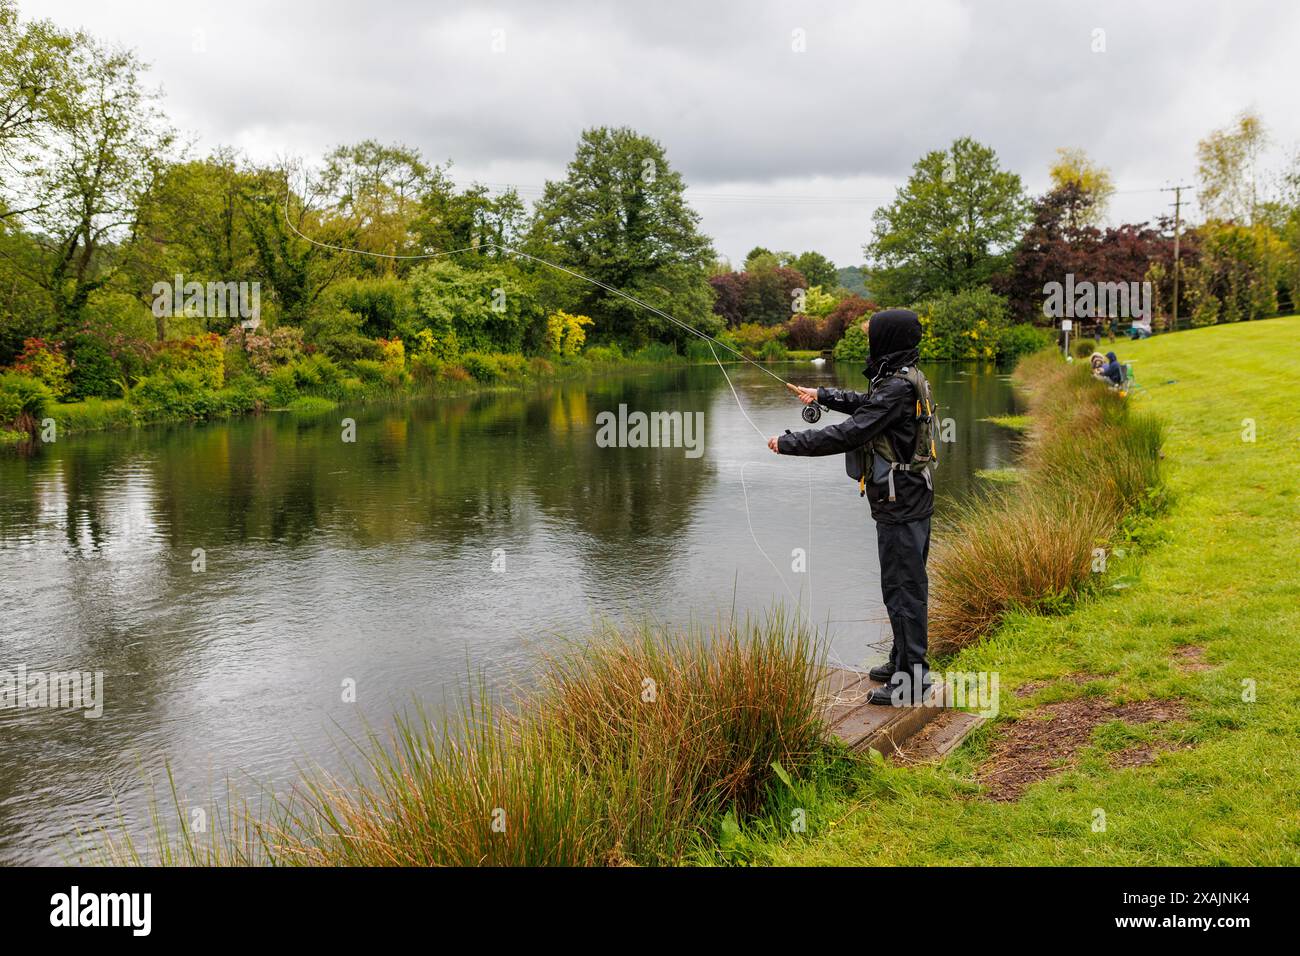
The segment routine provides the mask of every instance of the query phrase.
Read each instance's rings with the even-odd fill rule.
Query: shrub
[[[46,383],[33,375],[13,371],[0,373],[0,425],[12,425],[18,431],[31,432],[37,422],[45,416],[48,405],[54,398],[53,393]]]
[[[758,357],[761,361],[768,362],[783,361],[788,358],[788,353],[786,347],[779,341],[774,339],[765,343],[759,352]]]
[[[1071,345],[1071,354],[1076,358],[1087,358],[1098,349],[1098,344],[1096,340],[1087,338],[1076,338]]]
[[[745,355],[752,357],[768,342],[780,339],[786,334],[785,327],[778,325],[766,326],[755,323],[745,323],[730,331],[730,336]]]
[[[1005,299],[983,286],[956,293],[944,294],[913,306],[920,317],[923,330],[920,352],[922,359],[942,360],[993,359],[997,357],[997,347],[1002,331],[1009,325],[1009,314]]]
[[[528,364],[529,372],[533,377],[540,378],[545,378],[553,376],[555,372],[555,366],[545,358],[539,356],[531,359]]]
[[[636,351],[633,356],[633,361],[648,363],[664,363],[676,360],[677,353],[671,344],[660,342],[651,342]]]
[[[146,418],[177,418],[198,420],[209,417],[220,405],[213,390],[206,387],[201,371],[190,369],[175,369],[155,373],[141,380],[131,393],[131,402],[137,406]]]
[[[472,376],[463,366],[459,365],[447,364],[441,369],[439,376],[442,380],[457,383],[462,383],[472,381]]]
[[[1004,329],[997,339],[997,358],[999,362],[1011,362],[1050,346],[1053,340],[1052,330],[1040,328],[1028,323],[1016,323]]]
[[[495,381],[501,376],[501,371],[495,356],[471,352],[462,356],[462,365],[472,378],[480,382],[487,383]]]
[[[214,333],[203,333],[180,340],[166,342],[159,346],[155,354],[151,370],[155,372],[193,371],[205,388],[218,389],[224,385],[225,365],[225,351],[222,338]]]
[[[558,311],[549,315],[546,320],[545,341],[548,351],[553,354],[571,358],[581,352],[586,338],[585,327],[593,324],[593,319],[583,315],[573,315],[562,311]]]
[[[429,350],[412,355],[410,361],[410,367],[412,378],[418,383],[427,384],[435,380],[438,376],[444,364],[442,360],[438,358]]]
[[[383,382],[385,369],[381,362],[363,359],[355,362],[353,366],[358,378],[367,385]]]
[[[249,365],[259,377],[266,378],[275,368],[296,362],[306,354],[301,329],[291,326],[280,326],[266,335],[258,331],[246,332],[239,326],[234,326],[227,334],[228,343],[243,349],[247,355]]]
[[[524,356],[516,354],[502,354],[495,357],[498,369],[502,377],[509,379],[520,379],[527,376],[529,369],[529,362]]]
[[[320,338],[319,343],[321,351],[337,363],[348,365],[358,360],[380,361],[382,357],[380,346],[375,340],[356,333],[340,333]]]
[[[842,339],[834,346],[833,355],[836,361],[855,362],[865,362],[869,355],[869,339],[862,331],[859,325],[855,324],[847,328]]]
[[[45,384],[54,398],[60,400],[67,396],[71,389],[70,377],[71,365],[64,352],[63,344],[35,337],[24,339],[24,348],[13,363],[13,371],[36,378]]]
[[[589,362],[596,364],[612,364],[624,361],[624,356],[618,344],[611,344],[602,346],[594,346],[586,350],[585,357]]]
[[[291,366],[284,366],[273,370],[268,377],[267,382],[271,390],[272,401],[275,407],[282,408],[288,406],[298,394],[298,377],[295,373],[295,368]]]

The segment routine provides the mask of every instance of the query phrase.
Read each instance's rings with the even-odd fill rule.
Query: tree
[[[50,117],[67,111],[67,93],[74,88],[75,81],[70,70],[70,59],[74,48],[87,42],[85,35],[68,35],[47,21],[20,23],[15,0],[0,0],[0,163],[10,166],[32,160],[30,156],[23,156],[24,151],[39,148],[43,140],[42,133]],[[0,196],[0,221],[32,210],[6,207]]]
[[[835,288],[837,284],[837,269],[833,262],[823,255],[815,251],[807,251],[793,258],[789,264],[793,268],[802,273],[810,284],[827,290]]]
[[[881,301],[910,302],[944,291],[954,292],[986,283],[1004,265],[1028,213],[1020,176],[1001,169],[994,151],[967,137],[957,139],[948,150],[934,150],[918,160],[907,183],[898,190],[894,202],[874,212],[874,238],[864,249],[872,261],[871,291]]]
[[[17,216],[39,251],[30,261],[10,260],[16,269],[48,293],[57,330],[73,328],[90,294],[110,282],[120,266],[117,246],[133,232],[140,200],[159,173],[173,138],[154,102],[158,96],[141,85],[142,66],[131,53],[109,49],[82,35],[75,35],[67,54],[71,80],[54,97],[44,100],[40,108],[41,149],[13,158],[7,164],[17,175],[5,177],[2,201],[9,209],[23,209]]]
[[[1077,187],[1084,200],[1075,211],[1082,217],[1072,224],[1079,225],[1100,225],[1104,219],[1109,201],[1115,190],[1109,170],[1092,162],[1084,149],[1076,147],[1057,148],[1058,160],[1050,166],[1049,174],[1054,188],[1059,189],[1072,185]]]
[[[1200,204],[1208,218],[1254,225],[1257,221],[1259,175],[1258,164],[1260,155],[1267,142],[1267,133],[1260,118],[1252,112],[1242,112],[1232,127],[1214,131],[1198,143],[1197,149]]]
[[[670,167],[662,145],[629,129],[600,127],[584,131],[564,180],[548,183],[537,208],[529,243],[529,251],[638,298],[688,324],[710,331],[721,326],[712,313],[713,297],[706,279],[714,256],[709,240],[699,230],[699,216],[685,203],[683,178]],[[691,335],[651,312],[603,288],[582,283],[574,288],[577,298],[573,311],[593,317],[595,338],[640,344],[652,338],[681,340]]]

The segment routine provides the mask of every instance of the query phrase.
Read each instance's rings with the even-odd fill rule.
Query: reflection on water
[[[106,708],[99,721],[70,710],[0,710],[0,862],[56,862],[76,831],[112,816],[115,794],[130,819],[143,819],[146,774],[172,765],[183,800],[209,804],[231,782],[247,793],[260,783],[283,787],[306,762],[338,768],[344,735],[386,726],[392,714],[417,698],[435,707],[482,667],[494,682],[525,680],[534,649],[561,634],[583,634],[600,617],[684,622],[762,610],[783,599],[828,631],[835,656],[850,665],[875,662],[882,635],[873,525],[840,460],[773,457],[742,415],[716,366],[552,386],[536,392],[345,409],[312,419],[279,414],[222,424],[82,436],[0,459],[0,669],[104,671]],[[958,441],[941,449],[939,523],[945,502],[969,492],[975,469],[1002,467],[1011,457],[1010,437],[978,419],[1012,410],[1010,387],[992,368],[932,368],[940,416],[954,418]],[[705,412],[704,456],[689,459],[682,448],[599,448],[595,416],[622,403],[633,410]],[[732,375],[751,419],[767,434],[804,427],[795,404],[775,381],[750,367]],[[777,369],[798,382],[861,385],[860,372],[800,365]],[[808,574],[791,571],[795,548],[808,551]],[[357,420],[355,444],[341,440],[345,414]],[[347,681],[356,681],[356,703],[343,701]]]

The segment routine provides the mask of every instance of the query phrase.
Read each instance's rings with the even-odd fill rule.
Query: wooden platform
[[[929,725],[942,717],[943,732],[926,735],[926,747],[921,749],[935,760],[953,749],[983,722],[983,718],[931,703],[917,706],[886,706],[870,704],[865,700],[870,691],[882,685],[862,673],[840,668],[828,668],[823,679],[823,712],[830,734],[858,752],[874,749],[888,757],[906,749],[910,741]],[[933,698],[943,699],[939,692]]]

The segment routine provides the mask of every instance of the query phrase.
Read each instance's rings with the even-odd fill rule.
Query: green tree
[[[934,150],[918,160],[907,183],[898,190],[894,202],[874,213],[874,238],[864,249],[873,262],[870,281],[873,296],[884,303],[915,301],[940,292],[954,292],[986,283],[1004,264],[1027,217],[1028,204],[1019,175],[1001,169],[995,151],[967,137],[957,139],[948,150]]]
[[[810,285],[819,286],[827,290],[836,288],[838,284],[836,267],[834,263],[823,255],[815,251],[807,251],[795,257],[790,261],[789,265],[804,275]]]
[[[713,294],[706,277],[714,256],[709,240],[698,230],[699,216],[685,203],[683,179],[669,164],[661,144],[630,129],[601,127],[584,131],[564,181],[549,182],[538,205],[529,244],[530,251],[636,297],[686,323],[707,331],[721,327],[720,319],[712,312]],[[672,323],[604,289],[584,283],[572,287],[577,300],[568,310],[594,318],[594,337],[601,341],[622,340],[638,346],[650,339],[681,340],[690,336]]]
[[[1198,199],[1208,218],[1254,225],[1258,220],[1257,213],[1259,201],[1259,158],[1267,142],[1267,134],[1259,115],[1244,111],[1230,128],[1213,131],[1197,145],[1199,190]]]
[[[1058,160],[1049,168],[1049,174],[1055,190],[1070,185],[1076,185],[1084,201],[1077,206],[1077,218],[1069,223],[1070,227],[1098,226],[1103,222],[1109,201],[1115,190],[1112,177],[1108,169],[1093,162],[1084,149],[1075,147],[1057,148]]]
[[[111,50],[80,34],[70,37],[69,78],[56,97],[43,100],[39,111],[40,149],[8,157],[1,204],[13,211],[36,247],[35,255],[8,260],[17,272],[47,293],[57,331],[73,328],[89,296],[112,280],[121,266],[120,245],[135,231],[140,200],[160,172],[173,137],[155,103],[158,94],[142,87],[142,66],[130,52]]]

